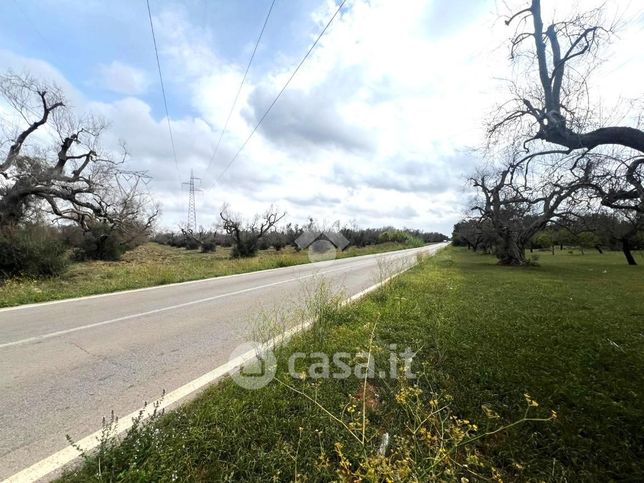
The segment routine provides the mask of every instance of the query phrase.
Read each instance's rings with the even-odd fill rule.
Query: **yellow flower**
[[[494,411],[489,405],[485,404],[481,406],[487,418],[492,419],[498,419],[500,418],[499,414]]]
[[[526,394],[525,392],[524,397],[526,400],[526,401],[530,407],[537,407],[539,406],[538,402],[533,399],[532,398],[527,392]]]

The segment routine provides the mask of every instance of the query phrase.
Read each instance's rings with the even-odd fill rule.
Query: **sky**
[[[129,149],[128,167],[146,171],[152,178],[148,188],[162,210],[158,228],[175,229],[187,219],[188,193],[182,186],[193,171],[201,188],[196,197],[198,224],[208,228],[218,221],[218,211],[224,203],[248,218],[272,205],[287,214],[288,221],[303,224],[310,216],[327,226],[336,221],[365,227],[396,226],[451,233],[452,225],[467,212],[468,190],[466,180],[480,161],[472,150],[484,143],[484,121],[507,94],[507,80],[513,76],[506,43],[512,32],[504,25],[502,17],[528,2],[520,0],[350,0],[234,163],[226,167],[337,7],[334,0],[277,0],[253,64],[216,156],[215,147],[272,0],[150,0],[177,157],[174,163],[145,0],[0,0],[0,71],[26,72],[62,87],[78,113],[92,112],[110,122],[102,146],[115,151],[123,140]],[[609,0],[606,9],[626,21],[607,50],[595,81],[598,91],[607,96],[606,106],[617,106],[629,99],[642,98],[641,74],[644,70],[644,15],[637,1]],[[555,18],[556,1],[543,0],[545,16]],[[580,0],[582,7],[595,6],[595,0]]]

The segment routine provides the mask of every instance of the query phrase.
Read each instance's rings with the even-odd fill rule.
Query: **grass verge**
[[[301,335],[277,351],[278,365],[276,380],[255,392],[242,389],[229,380],[208,390],[191,403],[137,427],[119,442],[113,440],[97,453],[88,456],[80,469],[63,477],[64,481],[148,481],[329,480],[406,481],[451,480],[642,481],[644,446],[641,429],[644,355],[644,279],[641,267],[625,267],[620,254],[542,256],[541,266],[523,269],[496,266],[492,257],[471,254],[460,249],[448,248],[357,304],[341,307],[327,302],[315,329]],[[373,360],[377,368],[390,367],[393,344],[397,353],[408,346],[417,352],[411,365],[417,379],[386,376],[315,379],[305,370],[318,356],[297,360],[298,379],[289,374],[287,358],[295,352],[351,353],[353,367]]]
[[[63,275],[57,277],[36,279],[18,278],[0,282],[0,307],[4,307],[105,293],[234,274],[291,266],[310,262],[306,251],[298,252],[289,247],[277,252],[272,249],[260,251],[256,257],[244,259],[230,259],[230,249],[219,247],[214,253],[203,253],[151,243],[147,243],[125,254],[120,262],[104,262],[98,261],[74,263]],[[351,247],[337,254],[339,258],[343,258],[411,248],[401,243],[384,243],[363,248]]]

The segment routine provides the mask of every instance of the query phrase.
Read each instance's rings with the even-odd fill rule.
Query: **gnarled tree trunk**
[[[498,246],[496,255],[499,260],[498,264],[503,265],[518,266],[527,265],[527,260],[525,256],[525,246],[514,233],[507,232],[501,237],[501,241]]]
[[[621,240],[622,242],[622,250],[629,265],[637,265],[637,263],[635,259],[632,254],[629,239],[626,237]]]

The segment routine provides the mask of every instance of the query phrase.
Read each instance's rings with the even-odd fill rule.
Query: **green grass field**
[[[120,262],[102,262],[98,261],[75,263],[61,276],[41,279],[13,279],[0,283],[0,307],[3,307],[104,293],[199,279],[289,266],[309,262],[306,251],[297,252],[290,247],[277,252],[273,249],[260,251],[257,257],[245,259],[230,259],[230,249],[220,247],[213,253],[203,253],[151,243],[147,243],[125,254]],[[362,248],[351,247],[338,254],[338,258],[349,257],[402,249],[410,247],[397,243],[386,243]]]
[[[329,481],[334,480],[363,481],[481,481],[488,480],[523,481],[642,481],[644,477],[644,442],[642,434],[644,377],[644,272],[642,266],[627,267],[619,253],[541,255],[540,267],[516,268],[496,266],[493,258],[450,247],[358,303],[340,308],[327,303],[315,329],[299,336],[278,351],[278,377],[265,388],[254,391],[242,389],[229,380],[211,388],[195,400],[130,432],[118,446],[111,440],[76,473],[65,476],[67,481],[268,481]],[[369,352],[379,368],[389,360],[391,344],[418,351],[411,368],[419,375],[415,380],[388,377],[335,379],[292,378],[287,371],[287,357],[295,351]]]

